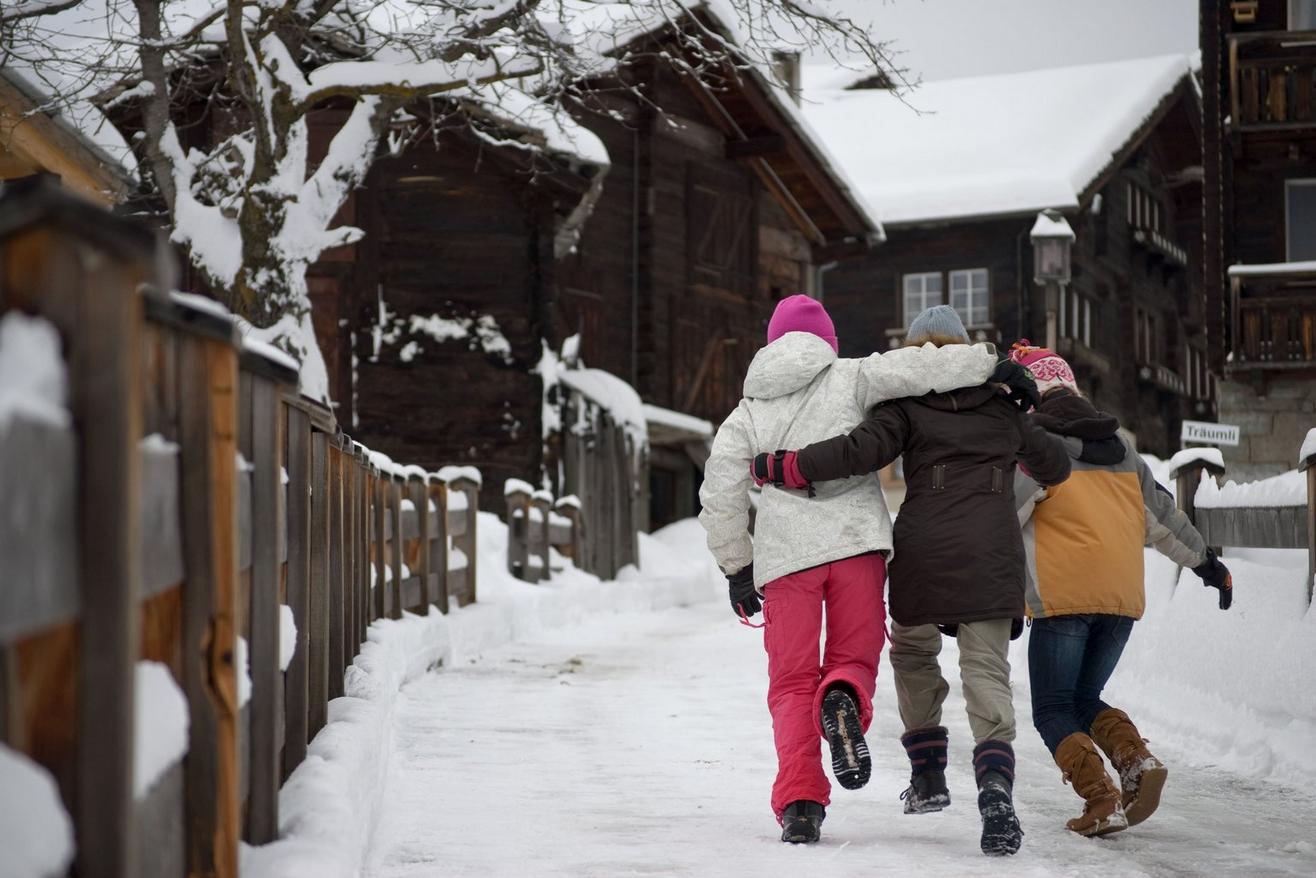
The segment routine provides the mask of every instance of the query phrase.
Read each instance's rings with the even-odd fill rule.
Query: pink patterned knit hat
[[[1056,353],[1046,348],[1034,346],[1026,339],[1022,339],[1013,345],[1009,354],[1011,359],[1029,369],[1035,379],[1039,392],[1043,394],[1052,389],[1063,387],[1075,392],[1079,392],[1074,374],[1068,363]]]
[[[810,333],[818,336],[829,343],[833,350],[838,350],[838,343],[833,322],[821,303],[802,293],[785,298],[778,303],[770,320],[767,332],[767,342],[771,343],[787,333],[796,331]]]

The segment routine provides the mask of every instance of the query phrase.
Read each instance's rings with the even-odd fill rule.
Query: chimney
[[[799,107],[801,99],[801,72],[800,55],[799,51],[775,50],[772,53],[772,64],[773,72],[778,82],[787,92],[794,103]]]

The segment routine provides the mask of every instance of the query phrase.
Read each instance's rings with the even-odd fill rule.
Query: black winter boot
[[[907,732],[901,739],[911,762],[911,783],[901,796],[905,803],[903,813],[910,814],[940,811],[950,804],[950,797],[945,778],[945,770],[947,762],[947,729],[939,726]]]
[[[1023,832],[1014,810],[1012,796],[1015,762],[1012,746],[1007,742],[988,740],[976,745],[974,752],[974,766],[979,790],[978,801],[983,827],[980,845],[983,853],[992,856],[1012,855],[1018,852],[1022,842]]]
[[[798,800],[790,804],[784,809],[782,819],[782,841],[794,844],[819,842],[820,837],[820,827],[825,817],[824,806],[816,802],[805,800]]]
[[[843,788],[852,790],[861,788],[867,783],[871,775],[871,758],[863,733],[859,705],[848,686],[831,686],[825,694],[821,709],[821,722],[827,737],[832,756],[832,765],[834,776]]]

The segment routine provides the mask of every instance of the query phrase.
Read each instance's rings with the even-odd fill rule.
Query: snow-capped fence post
[[[551,576],[550,562],[551,532],[551,515],[553,503],[552,493],[545,490],[534,491],[531,500],[531,513],[529,533],[529,542],[530,564],[533,569],[536,565],[535,558],[539,558],[537,581],[548,580]]]
[[[383,477],[377,465],[372,460],[369,472],[369,489],[371,508],[371,531],[373,570],[373,581],[371,597],[371,621],[385,617],[386,609],[385,547],[386,543],[386,508]]]
[[[444,613],[448,613],[449,579],[449,530],[448,490],[446,485],[437,474],[431,474],[428,482],[427,492],[428,502],[433,504],[430,525],[433,537],[429,551],[429,562],[433,577],[434,586],[431,592],[431,601]]]
[[[327,720],[328,665],[327,643],[328,625],[327,593],[330,567],[329,550],[330,516],[329,435],[316,422],[313,414],[312,423],[311,522],[309,598],[308,607],[308,738],[314,738]]]
[[[428,475],[422,472],[411,476],[409,483],[409,496],[415,508],[417,524],[417,539],[414,555],[415,559],[413,573],[419,579],[419,592],[416,609],[420,614],[427,614],[431,599],[431,533],[432,521],[430,509]]]
[[[1307,596],[1309,609],[1313,599],[1313,591],[1316,586],[1316,429],[1312,429],[1308,433],[1300,453],[1299,471],[1304,472],[1306,476],[1307,504],[1307,526],[1306,530],[1308,553]]]
[[[327,600],[327,642],[326,646],[328,673],[327,697],[330,701],[343,695],[343,672],[346,667],[344,648],[344,605],[346,569],[346,543],[344,529],[344,473],[345,469],[344,438],[342,432],[336,430],[329,440],[328,454],[329,496],[329,577],[325,591]]]
[[[534,582],[529,560],[530,552],[530,531],[531,527],[530,514],[533,492],[530,485],[518,479],[509,479],[505,486],[505,495],[508,530],[508,570],[513,576],[528,582]]]
[[[137,868],[133,785],[134,731],[134,667],[138,655],[141,577],[139,532],[143,308],[137,285],[149,279],[155,256],[155,240],[138,227],[110,217],[59,190],[57,184],[40,182],[6,199],[0,217],[0,311],[18,310],[40,316],[61,335],[64,349],[48,351],[67,373],[69,408],[55,403],[76,431],[72,438],[76,501],[69,517],[78,553],[69,566],[75,586],[66,593],[76,597],[64,618],[60,645],[45,637],[28,645],[26,658],[51,662],[34,670],[52,677],[53,690],[72,695],[58,715],[22,717],[33,736],[26,742],[57,750],[70,763],[54,767],[75,818],[79,875],[130,876]],[[8,580],[14,571],[5,569],[1,588],[17,590],[26,584]],[[0,681],[0,695],[11,701],[11,681]],[[48,535],[34,534],[46,540],[46,553],[60,548]],[[35,736],[44,727],[56,732],[53,740]],[[50,647],[74,665],[56,663]],[[22,668],[16,668],[14,686],[23,686]]]
[[[287,530],[288,538],[286,588],[288,605],[291,609],[296,630],[296,646],[285,676],[285,721],[283,775],[284,781],[305,758],[308,744],[308,682],[310,539],[311,421],[300,399],[284,397],[287,416],[287,451],[289,486],[287,509]]]
[[[389,538],[389,553],[391,577],[389,584],[389,618],[402,619],[403,604],[402,583],[403,534],[401,509],[402,491],[402,479],[395,470],[388,475],[386,486],[389,508],[390,533]]]
[[[1178,507],[1190,520],[1196,523],[1195,496],[1204,471],[1217,479],[1225,474],[1225,467],[1215,461],[1219,459],[1219,451],[1215,449],[1202,449],[1203,455],[1194,454],[1190,448],[1173,456],[1169,477],[1176,480],[1176,502]]]
[[[245,840],[252,844],[266,844],[278,836],[279,759],[282,731],[283,678],[280,662],[280,572],[282,553],[279,524],[284,518],[283,465],[284,431],[281,395],[297,388],[298,374],[295,365],[247,348],[240,357],[243,386],[248,392],[241,400],[249,427],[243,431],[243,454],[254,466],[251,481],[249,612],[250,667],[252,680],[248,745],[248,802]]]
[[[456,594],[458,606],[465,606],[477,600],[478,563],[478,529],[479,495],[481,480],[479,471],[469,467],[457,469],[455,475],[447,481],[450,499],[454,492],[462,496],[462,510],[464,514],[464,522],[460,533],[454,533],[452,541],[454,552],[460,552],[462,557],[453,559],[459,566],[462,575],[456,578],[461,585]]]
[[[356,586],[357,598],[355,639],[358,645],[364,642],[370,621],[371,581],[370,537],[370,488],[368,463],[364,447],[358,443],[353,443],[354,472],[355,527]]]
[[[568,495],[557,500],[554,505],[554,512],[566,520],[570,529],[570,537],[569,542],[557,543],[561,553],[572,559],[575,564],[583,569],[582,558],[584,520],[582,514],[580,500],[573,495]]]

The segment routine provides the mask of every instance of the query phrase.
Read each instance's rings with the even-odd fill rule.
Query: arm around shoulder
[[[997,358],[994,346],[987,344],[956,344],[937,347],[930,343],[919,347],[906,347],[883,353],[875,353],[863,359],[858,370],[857,401],[864,411],[882,401],[978,385],[987,382],[996,368]]]
[[[801,474],[812,483],[874,472],[892,462],[903,450],[909,435],[909,424],[907,416],[899,404],[887,404],[876,407],[866,419],[848,434],[814,443],[797,452],[796,460]]]

